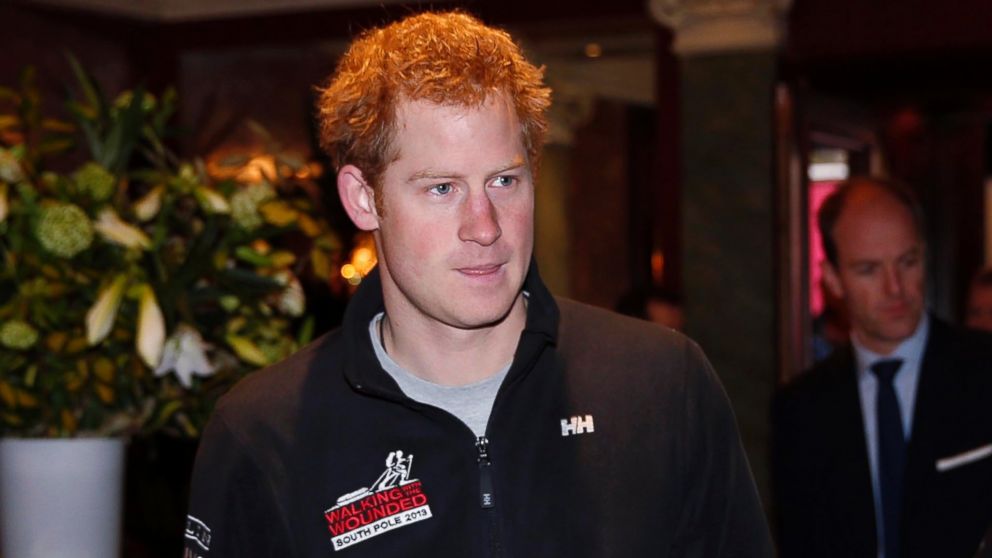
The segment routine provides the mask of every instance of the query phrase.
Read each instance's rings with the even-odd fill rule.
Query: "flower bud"
[[[206,187],[200,186],[195,189],[195,195],[202,208],[209,213],[220,214],[226,214],[231,212],[231,208],[227,200],[218,191]]]
[[[118,309],[124,293],[127,279],[125,275],[118,275],[112,282],[101,290],[96,301],[86,314],[86,334],[88,344],[92,346],[103,340],[110,332],[117,315]]]
[[[158,185],[153,188],[141,198],[134,203],[133,209],[139,221],[144,222],[150,220],[156,216],[160,210],[165,189],[163,185]]]
[[[145,285],[142,289],[139,301],[138,329],[135,341],[138,353],[142,360],[152,369],[156,369],[160,363],[165,339],[165,325],[163,316],[156,299],[154,292],[150,286]]]
[[[100,213],[94,227],[107,241],[128,248],[135,248],[148,249],[151,245],[151,241],[145,233],[138,228],[123,221],[114,210],[108,207],[103,209]]]

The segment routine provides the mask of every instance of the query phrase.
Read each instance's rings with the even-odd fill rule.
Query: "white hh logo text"
[[[561,419],[561,434],[563,437],[594,432],[594,421],[592,415],[574,416],[567,419]]]

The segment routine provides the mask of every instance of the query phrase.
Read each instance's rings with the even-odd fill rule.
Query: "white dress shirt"
[[[911,439],[913,414],[920,371],[930,324],[930,317],[925,312],[914,333],[897,346],[890,355],[880,355],[871,351],[862,345],[852,332],[851,338],[856,360],[858,384],[864,432],[870,467],[876,522],[876,531],[878,543],[878,558],[884,558],[881,500],[879,487],[878,438],[876,412],[878,381],[875,375],[871,372],[870,367],[879,360],[901,359],[903,362],[893,381],[893,385],[899,404],[903,429],[907,442]]]

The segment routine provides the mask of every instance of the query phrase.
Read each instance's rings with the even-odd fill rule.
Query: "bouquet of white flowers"
[[[341,245],[305,192],[314,187],[293,157],[276,157],[276,171],[253,182],[211,177],[200,160],[179,161],[163,144],[176,96],[170,90],[158,98],[140,90],[124,92],[111,104],[74,60],[70,60],[83,95],[69,103],[72,123],[43,116],[31,71],[26,72],[20,90],[0,88],[0,402],[0,434],[26,436],[108,435],[165,428],[189,436],[197,435],[216,398],[244,374],[288,356],[311,336],[300,278],[305,273],[327,281]],[[54,171],[82,136],[89,158],[67,172]]]

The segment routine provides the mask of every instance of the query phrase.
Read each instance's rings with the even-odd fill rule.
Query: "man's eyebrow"
[[[922,246],[916,245],[900,254],[898,258],[903,258],[913,256],[919,256],[922,252]]]
[[[414,172],[407,180],[407,182],[413,182],[425,179],[463,179],[466,177],[460,173],[449,171],[437,170],[429,168]],[[526,159],[521,156],[487,174],[487,176],[495,176],[510,171],[518,169],[526,165]]]
[[[882,259],[874,257],[867,257],[850,261],[846,264],[852,267],[862,265],[876,265],[882,262]],[[912,256],[920,256],[924,247],[917,245],[906,250],[895,256],[896,260]]]
[[[522,157],[518,157],[506,165],[499,168],[493,172],[488,175],[493,176],[501,174],[510,171],[516,170],[526,165],[526,159]]]
[[[845,265],[849,267],[855,267],[869,265],[876,265],[882,262],[880,259],[873,257],[861,257],[863,258],[854,259],[847,261]]]
[[[449,178],[459,179],[464,178],[462,174],[451,172],[439,171],[432,169],[424,169],[414,173],[409,178],[408,176],[407,182],[413,182],[424,179],[451,179]]]

